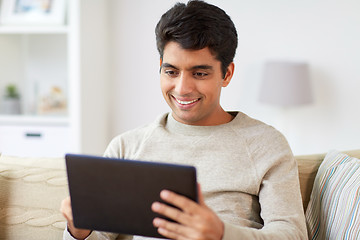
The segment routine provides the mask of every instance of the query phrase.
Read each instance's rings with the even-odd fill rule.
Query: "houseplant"
[[[5,89],[5,95],[2,102],[1,111],[2,114],[20,114],[21,112],[20,100],[20,96],[16,85],[14,84],[8,84]]]

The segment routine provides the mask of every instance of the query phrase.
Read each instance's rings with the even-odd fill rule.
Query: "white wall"
[[[154,0],[150,1],[146,0],[141,0],[133,1],[129,0],[123,1],[112,0],[109,8],[111,17],[110,26],[110,42],[112,58],[111,57],[112,80],[110,96],[111,96],[111,117],[110,121],[111,137],[128,130],[147,123],[154,120],[158,115],[169,110],[162,98],[159,82],[159,58],[156,47],[154,28],[162,13],[170,7],[174,1]]]
[[[325,152],[332,148],[342,150],[360,148],[360,64],[360,13],[360,1],[356,0],[331,1],[327,0],[295,0],[291,1],[281,0],[209,0],[209,2],[221,7],[231,16],[237,28],[239,37],[239,45],[235,59],[236,71],[231,84],[222,92],[222,106],[228,110],[239,110],[274,126],[281,130],[288,139],[295,154],[303,154]],[[159,57],[156,49],[154,28],[161,15],[177,1],[170,0],[122,0],[110,0],[109,8],[110,26],[110,70],[111,78],[110,103],[110,138],[125,131],[154,120],[157,115],[170,110],[162,98],[159,86]],[[281,109],[261,104],[257,101],[263,64],[267,59],[304,60],[310,64],[315,103],[309,106],[290,109]]]
[[[100,155],[103,153],[109,141],[109,82],[110,75],[109,70],[109,49],[108,42],[109,28],[108,1],[98,0],[83,0],[81,3],[80,23],[81,57],[81,97],[81,153]]]

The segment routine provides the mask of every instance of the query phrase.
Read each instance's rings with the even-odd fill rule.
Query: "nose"
[[[194,80],[191,75],[184,73],[182,73],[179,77],[176,82],[175,90],[177,94],[181,95],[185,95],[191,93],[194,89],[194,84],[195,86]]]

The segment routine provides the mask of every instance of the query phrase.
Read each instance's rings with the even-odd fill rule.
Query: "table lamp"
[[[310,81],[308,64],[304,62],[278,61],[268,61],[265,65],[263,76],[263,80],[261,85],[260,92],[259,101],[265,103],[285,107],[292,107],[312,103],[313,99]]]

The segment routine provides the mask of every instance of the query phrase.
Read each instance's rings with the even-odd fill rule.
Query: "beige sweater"
[[[224,240],[231,239],[307,239],[306,228],[299,187],[297,166],[291,151],[285,138],[275,129],[240,112],[230,114],[237,115],[232,121],[226,124],[215,126],[192,126],[179,123],[169,113],[158,118],[154,123],[125,133],[113,139],[105,152],[105,156],[132,159],[187,164],[195,166],[205,199],[207,205],[214,210],[224,222],[225,226]],[[122,237],[115,234],[93,232],[87,239],[122,239]],[[66,232],[63,239],[71,239]],[[135,235],[134,239],[144,239]]]

